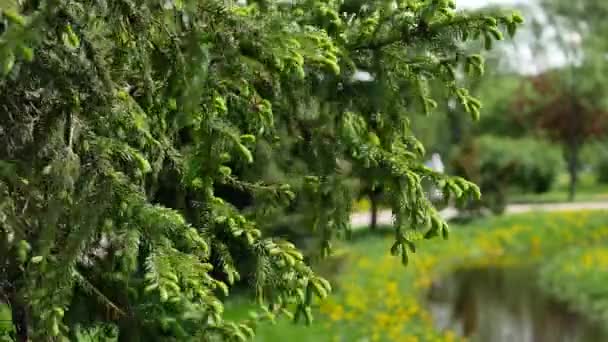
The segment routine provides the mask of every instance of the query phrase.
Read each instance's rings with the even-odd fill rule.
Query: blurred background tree
[[[519,9],[532,20],[513,43],[500,44],[495,50],[484,53],[487,64],[491,66],[483,76],[467,80],[469,90],[484,99],[483,115],[478,125],[470,125],[453,103],[448,102],[441,105],[438,110],[447,116],[447,120],[413,122],[415,127],[426,139],[426,146],[433,151],[440,151],[452,172],[475,175],[481,180],[482,169],[489,181],[483,186],[484,200],[477,204],[483,207],[493,203],[501,203],[496,210],[512,199],[525,198],[530,200],[546,198],[558,201],[563,191],[563,198],[573,200],[583,171],[586,199],[593,191],[600,197],[603,187],[592,185],[604,177],[606,148],[604,144],[607,102],[605,95],[608,83],[605,59],[608,43],[595,32],[605,32],[606,24],[602,19],[608,8],[607,3],[600,1],[587,1],[583,3],[561,0],[546,0],[538,2],[523,3]],[[531,150],[520,150],[522,162],[529,155],[535,155],[539,161],[552,161],[554,171],[550,177],[544,177],[537,187],[523,187],[512,179],[503,178],[502,168],[483,167],[481,148],[491,140],[506,149],[530,148]],[[495,158],[505,158],[499,165],[509,165],[515,155],[508,153],[496,153]],[[561,146],[564,162],[555,162],[555,147],[549,141]],[[534,151],[550,147],[548,158]],[[587,175],[591,167],[597,175],[592,179]],[[496,6],[487,6],[482,11],[494,11]],[[496,195],[503,200],[490,200]],[[596,153],[584,152],[592,148]],[[520,165],[530,165],[527,161]]]
[[[520,97],[516,99],[513,109],[513,114],[518,122],[526,122],[529,130],[533,131],[538,128],[540,135],[545,134],[551,139],[562,145],[570,179],[568,193],[568,197],[570,201],[574,200],[580,164],[580,156],[583,146],[590,141],[605,134],[608,115],[602,103],[604,98],[598,99],[598,92],[590,89],[586,92],[584,88],[570,85],[571,73],[556,72],[547,72],[524,81]],[[585,70],[571,66],[573,73],[579,73],[586,74]],[[564,76],[570,79],[564,81]]]

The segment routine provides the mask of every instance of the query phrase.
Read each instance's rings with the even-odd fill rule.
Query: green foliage
[[[475,85],[475,90],[483,100],[484,108],[484,113],[478,125],[471,126],[474,134],[488,134],[500,136],[519,137],[530,136],[532,131],[519,120],[515,120],[512,106],[512,102],[517,93],[521,91],[521,75],[507,73],[501,74],[495,72],[486,76]]]
[[[560,149],[548,143],[529,138],[514,140],[507,140],[500,142],[495,142],[503,145],[502,149],[504,153],[501,159],[510,159],[517,162],[516,170],[511,180],[511,184],[520,188],[525,191],[536,193],[543,193],[549,191],[554,183],[559,172],[564,166],[563,160]],[[499,156],[493,155],[494,158]]]
[[[432,110],[437,104],[427,84],[432,80],[440,81],[474,118],[482,105],[455,79],[453,69],[470,68],[480,73],[483,61],[475,55],[462,55],[460,43],[481,38],[487,46],[501,37],[500,26],[510,31],[522,20],[516,15],[496,16],[457,14],[452,1],[372,2],[343,11],[342,3],[305,1],[293,4],[262,2],[240,5],[221,2],[178,1],[148,2],[120,0],[99,1],[25,1],[15,8],[3,8],[0,56],[3,76],[0,80],[0,254],[2,298],[19,314],[12,319],[19,339],[75,339],[79,328],[104,335],[100,327],[111,326],[109,334],[125,341],[250,340],[258,323],[285,313],[310,323],[313,302],[328,295],[332,287],[308,267],[300,250],[278,236],[263,234],[272,218],[291,207],[305,218],[299,223],[320,235],[322,255],[330,254],[332,237],[348,231],[351,202],[349,167],[357,177],[363,169],[387,189],[395,219],[394,251],[405,264],[421,236],[448,235],[447,225],[423,194],[422,179],[430,179],[455,197],[480,197],[478,187],[464,179],[435,173],[422,165],[423,147],[412,134],[407,117]],[[223,300],[239,280],[250,284],[261,307],[250,319],[234,322],[223,320]],[[365,104],[375,102],[367,84],[351,80],[357,69],[372,69],[375,81],[370,85],[383,94],[382,106],[368,110]],[[269,177],[277,168],[283,176]],[[251,198],[239,205],[238,197]]]
[[[0,341],[5,342],[11,341],[10,337],[14,330],[11,320],[11,315],[10,308],[4,304],[0,304]]]
[[[484,194],[485,205],[497,212],[501,212],[506,202],[507,188],[511,186],[517,187],[526,192],[541,193],[549,191],[558,173],[563,167],[563,159],[559,149],[548,143],[530,138],[507,138],[491,136],[481,136],[474,141],[472,146],[463,146],[455,153],[457,157],[454,162],[456,172],[476,181]]]

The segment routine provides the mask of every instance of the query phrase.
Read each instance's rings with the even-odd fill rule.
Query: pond
[[[428,295],[428,304],[436,326],[441,329],[451,329],[463,336],[468,337],[470,341],[483,342],[590,342],[608,341],[608,333],[600,326],[571,311],[563,304],[557,302],[540,291],[537,285],[537,279],[533,270],[525,269],[506,268],[504,269],[481,269],[460,271],[435,283]]]

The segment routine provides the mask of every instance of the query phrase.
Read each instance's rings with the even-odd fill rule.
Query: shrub
[[[506,203],[506,194],[509,187],[516,187],[525,192],[543,193],[549,190],[553,184],[559,171],[563,166],[563,161],[559,148],[548,143],[530,138],[510,138],[491,136],[482,136],[460,147],[455,153],[453,165],[457,173],[474,180],[480,184],[484,197],[480,204],[491,209],[495,212],[499,213],[503,210]]]
[[[554,183],[560,170],[565,167],[560,149],[556,146],[549,143],[528,138],[505,143],[512,155],[508,156],[518,161],[518,165],[517,170],[512,180],[512,184],[521,188],[526,191],[537,193],[543,193],[549,191]]]

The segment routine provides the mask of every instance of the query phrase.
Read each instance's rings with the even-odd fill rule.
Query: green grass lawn
[[[335,291],[329,298],[318,304],[315,323],[310,327],[295,325],[287,320],[279,320],[276,325],[260,327],[256,341],[411,341],[454,341],[459,340],[453,332],[437,332],[434,328],[430,314],[425,307],[424,296],[435,279],[458,269],[482,267],[497,267],[513,265],[543,265],[567,248],[600,248],[608,244],[608,212],[567,212],[563,213],[534,213],[483,219],[467,225],[453,225],[450,239],[446,241],[438,239],[420,242],[417,254],[411,257],[410,264],[404,269],[399,260],[388,253],[391,243],[390,236],[369,236],[341,246],[341,250],[346,253],[340,258],[344,264],[342,270],[333,283]],[[227,314],[233,318],[244,317],[253,306],[236,300],[227,307]],[[570,285],[577,288],[577,282]]]
[[[509,202],[514,203],[551,203],[566,202],[568,199],[568,189],[569,179],[567,173],[561,173],[557,179],[553,189],[546,193],[538,194],[527,193],[525,194],[514,192],[509,196]],[[575,201],[579,202],[594,201],[608,201],[608,184],[601,184],[597,182],[597,174],[590,172],[582,172],[579,177],[576,194]]]

